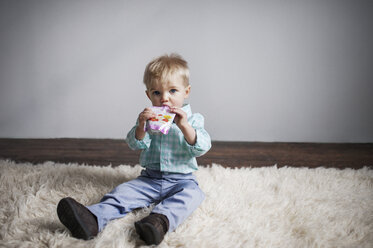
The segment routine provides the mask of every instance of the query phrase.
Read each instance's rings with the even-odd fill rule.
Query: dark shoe
[[[168,219],[165,215],[154,213],[151,214],[138,222],[135,222],[135,226],[137,234],[139,235],[142,240],[144,240],[147,245],[156,245],[160,244],[169,228],[169,221]]]
[[[68,197],[60,200],[57,207],[57,213],[60,220],[70,231],[73,237],[86,240],[91,239],[98,234],[98,226],[96,216],[91,213],[87,208],[73,199],[73,198]]]

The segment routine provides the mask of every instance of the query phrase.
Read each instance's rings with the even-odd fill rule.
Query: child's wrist
[[[194,128],[188,123],[181,125],[179,127],[183,134],[186,140],[190,145],[194,145],[196,141],[196,132]]]
[[[180,123],[178,127],[179,127],[179,128],[183,133],[189,129],[192,128],[188,122],[184,123]]]
[[[142,140],[145,136],[144,123],[142,126],[139,122],[139,124],[136,129],[135,132],[135,138],[138,140]]]

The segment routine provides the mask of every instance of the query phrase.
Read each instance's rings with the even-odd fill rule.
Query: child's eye
[[[176,93],[178,91],[175,89],[171,89],[170,92],[172,93]]]
[[[155,91],[154,90],[153,95],[160,95],[160,92],[159,91]]]

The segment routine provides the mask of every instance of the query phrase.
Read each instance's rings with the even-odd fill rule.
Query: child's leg
[[[148,207],[152,203],[159,201],[160,184],[148,177],[140,176],[138,178],[122,184],[118,186],[112,191],[104,196],[100,202],[100,203],[92,205],[87,207],[97,218],[99,229],[100,232],[106,225],[109,221],[115,219],[123,217],[128,213],[137,208],[142,207]]]
[[[162,184],[162,188],[163,192],[167,192],[165,198],[153,209],[152,213],[156,213],[166,215],[169,221],[169,231],[171,232],[175,230],[193,211],[197,209],[204,199],[204,194],[194,179],[184,180],[178,180],[176,184],[172,185],[172,182]],[[167,189],[172,189],[168,191]]]

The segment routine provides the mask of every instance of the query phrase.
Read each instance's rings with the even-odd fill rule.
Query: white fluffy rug
[[[202,189],[206,195],[206,199],[197,211],[173,233],[168,233],[159,247],[373,247],[373,170],[366,168],[358,170],[347,169],[343,170],[332,169],[282,168],[273,167],[261,168],[227,169],[216,164],[211,167],[201,167],[196,174]],[[138,238],[132,223],[148,214],[150,209],[142,210],[110,223],[98,237],[89,241],[85,241],[74,239],[59,221],[56,212],[56,206],[61,197],[72,196],[84,204],[96,203],[107,192],[120,183],[135,178],[141,170],[140,166],[132,167],[124,165],[117,167],[97,167],[72,164],[60,164],[50,162],[38,165],[24,164],[17,164],[7,161],[0,161],[0,204],[0,247],[140,247],[144,245]]]

